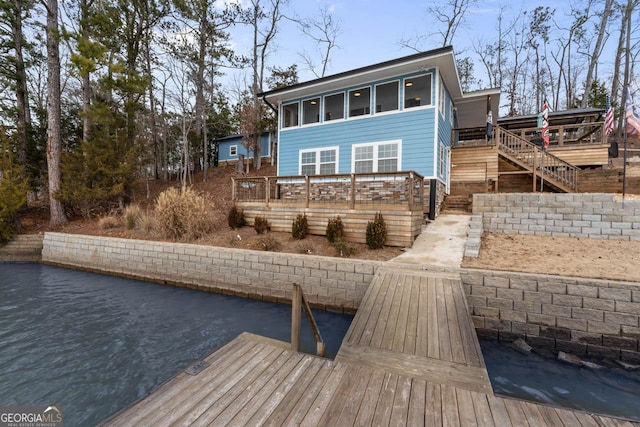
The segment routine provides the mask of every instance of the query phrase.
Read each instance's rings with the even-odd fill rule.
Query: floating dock
[[[405,269],[381,268],[375,276],[345,337],[335,361],[291,351],[289,344],[245,333],[204,359],[210,365],[195,375],[183,373],[170,380],[149,396],[106,421],[107,426],[136,425],[190,425],[349,426],[353,425],[400,426],[544,426],[634,426],[629,421],[494,396],[458,274]]]

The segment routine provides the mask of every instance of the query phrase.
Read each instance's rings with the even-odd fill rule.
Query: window
[[[319,122],[320,106],[320,98],[315,98],[309,100],[303,101],[303,124],[317,123]]]
[[[229,155],[233,157],[237,156],[237,145],[233,145],[229,147]]]
[[[325,121],[340,119],[344,119],[344,93],[338,93],[333,95],[325,96],[324,101],[324,111]]]
[[[375,93],[376,113],[397,110],[398,108],[398,89],[399,85],[397,81],[378,85],[375,88]]]
[[[363,88],[349,91],[349,117],[353,117],[370,114],[370,101],[371,89],[367,87]]]
[[[400,170],[400,155],[401,141],[389,141],[370,144],[362,144],[354,145],[353,162],[352,170],[357,173],[394,172]]]
[[[284,128],[298,126],[298,110],[299,108],[298,103],[294,103],[290,104],[283,105],[283,120],[282,127]]]
[[[424,75],[421,76],[404,79],[404,108],[411,108],[431,104],[431,75]]]
[[[300,155],[300,175],[328,175],[336,173],[338,164],[337,157],[338,147],[331,147],[329,148],[325,148],[309,150],[301,150]]]
[[[443,118],[444,118],[446,113],[445,110],[445,99],[446,101],[445,92],[445,87],[443,81],[440,81],[439,90],[439,110]]]

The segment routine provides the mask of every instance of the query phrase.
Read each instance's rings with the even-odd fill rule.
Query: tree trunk
[[[625,40],[627,28],[627,23],[630,18],[632,0],[628,0],[628,5],[623,8],[620,30],[620,34],[617,47],[614,68],[611,96],[614,100],[619,91],[620,79],[620,69],[622,61],[622,56],[625,52]],[[624,113],[619,115],[616,135],[616,139],[620,140],[622,136],[624,120]],[[624,106],[625,102],[625,98],[624,87],[620,94],[620,101],[619,106]]]
[[[156,103],[154,91],[151,63],[151,55],[149,41],[147,38],[145,45],[145,55],[147,71],[149,78],[148,90],[149,96],[150,120],[150,126],[152,143],[154,160],[154,179],[158,179],[159,173],[160,154],[158,144],[158,132],[156,112]]]
[[[15,61],[16,97],[17,119],[17,130],[19,142],[18,149],[18,161],[22,167],[26,166],[30,123],[30,114],[26,78],[26,70],[24,62],[23,53],[24,36],[22,29],[22,1],[14,0],[15,18],[13,21],[12,29],[14,42]]]
[[[604,37],[606,32],[607,24],[613,5],[613,0],[606,0],[601,17],[596,43],[592,52],[591,53],[585,84],[585,93],[582,99],[581,108],[586,108],[588,105],[589,94],[594,77],[594,75],[599,59],[602,50]]]
[[[46,35],[47,47],[48,80],[47,89],[48,98],[47,103],[48,122],[47,129],[47,156],[49,187],[50,209],[50,225],[58,225],[67,222],[62,203],[55,198],[60,189],[61,181],[61,170],[60,166],[61,156],[61,99],[59,45],[58,16],[58,0],[47,0],[46,6],[47,12]]]

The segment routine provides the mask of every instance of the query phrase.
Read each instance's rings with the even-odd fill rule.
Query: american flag
[[[614,116],[613,109],[610,102],[610,98],[607,94],[606,99],[606,103],[605,126],[605,132],[608,137],[613,131],[614,125]]]
[[[548,114],[549,110],[547,101],[545,98],[544,103],[542,109],[542,137],[544,144],[544,149],[548,148],[549,144],[549,129]]]
[[[636,135],[640,136],[640,111],[638,111],[636,106],[634,105],[629,89],[627,88],[625,108],[625,117],[627,125],[627,133],[631,135]]]

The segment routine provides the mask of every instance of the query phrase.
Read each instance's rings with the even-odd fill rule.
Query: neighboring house
[[[492,108],[494,120],[497,116],[500,92],[498,88],[464,95],[461,88],[452,47],[445,47],[266,92],[259,95],[278,112],[278,176],[415,171],[428,180],[436,180],[448,187],[450,176],[450,151],[454,128],[484,126],[488,110]]]
[[[253,157],[253,152],[250,152],[247,156],[247,150],[245,146],[244,136],[240,134],[236,134],[222,138],[218,140],[218,162],[234,163],[238,161],[239,155],[243,155],[245,159]],[[270,158],[272,154],[272,147],[275,143],[276,139],[273,133],[265,132],[260,136],[261,146],[261,158]]]

